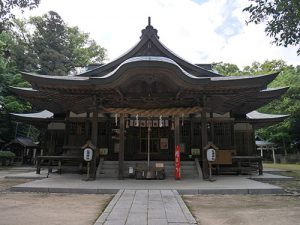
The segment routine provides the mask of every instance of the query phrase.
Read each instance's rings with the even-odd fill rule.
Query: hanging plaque
[[[163,150],[168,149],[168,138],[160,138],[160,149],[165,149]]]
[[[130,120],[130,124],[129,124],[132,128],[134,125],[134,121],[132,120]]]
[[[167,120],[164,121],[164,126],[167,127],[169,126],[169,121]]]
[[[152,120],[147,120],[147,127],[152,127]]]
[[[146,127],[146,121],[145,120],[141,120],[140,123],[141,128],[142,127]]]

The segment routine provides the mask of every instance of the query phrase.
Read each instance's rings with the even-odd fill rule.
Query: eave
[[[241,115],[246,114],[263,106],[269,103],[282,95],[287,91],[289,87],[284,87],[280,88],[275,88],[265,89],[258,92],[242,96],[239,100],[241,102],[238,104],[233,101],[228,101],[228,104],[232,105],[232,112],[236,114],[240,114]],[[235,108],[234,104],[236,104]]]
[[[258,129],[266,127],[271,126],[284,121],[285,119],[289,117],[289,115],[279,115],[262,113],[255,111],[253,111],[247,114],[246,115],[246,119],[238,121],[240,122],[244,122],[251,123],[254,127],[254,129]]]

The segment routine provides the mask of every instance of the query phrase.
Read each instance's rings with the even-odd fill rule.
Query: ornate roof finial
[[[157,30],[153,28],[153,26],[151,24],[151,18],[149,15],[148,20],[148,24],[145,29],[142,30],[142,34],[141,38],[144,38],[142,37],[146,36],[150,38],[153,36],[154,36],[158,39],[159,38],[157,34]]]

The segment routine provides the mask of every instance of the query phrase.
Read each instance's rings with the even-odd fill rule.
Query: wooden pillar
[[[211,121],[210,124],[210,131],[211,133],[210,132],[211,140],[210,141],[214,143],[214,125],[213,114],[211,111],[210,116]]]
[[[93,112],[92,123],[91,140],[92,144],[97,148],[98,130],[98,113],[95,109]],[[96,153],[94,149],[93,159],[92,160],[91,167],[91,171],[90,171],[92,179],[93,178],[95,178],[96,174]]]
[[[49,155],[53,155],[54,153],[55,145],[54,136],[53,138],[54,134],[54,132],[52,129],[50,132],[50,144],[49,151]]]
[[[70,111],[67,111],[66,114],[65,126],[64,141],[64,145],[68,145],[69,136],[70,130],[70,123],[69,119],[70,115]]]
[[[97,146],[98,130],[98,113],[97,111],[93,111],[92,124],[91,139],[92,143],[96,148]]]
[[[118,178],[120,179],[124,179],[124,147],[125,137],[124,133],[125,123],[124,114],[120,114],[120,135],[119,152],[118,158],[119,162],[119,174]]]
[[[208,143],[207,130],[207,126],[206,111],[203,109],[201,113],[201,131],[202,149],[202,165],[203,175],[203,179],[208,179],[209,177],[208,163],[206,155],[206,150],[204,148],[207,144]]]
[[[174,152],[176,148],[176,146],[180,145],[180,132],[179,128],[180,130],[180,125],[179,116],[175,116],[174,120],[175,119],[174,123],[175,121],[174,135],[175,147]]]
[[[91,129],[90,116],[90,112],[88,112],[86,113],[85,128],[85,133],[86,139],[89,139],[91,136],[90,131],[91,131],[90,127]]]
[[[273,164],[276,164],[275,149],[273,145],[272,148],[272,154],[273,160]]]

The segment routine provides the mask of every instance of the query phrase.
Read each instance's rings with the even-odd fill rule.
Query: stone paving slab
[[[123,180],[111,179],[98,179],[94,181],[84,181],[85,176],[77,174],[64,174],[60,175],[56,174],[50,174],[49,178],[40,180],[37,180],[12,187],[11,191],[28,192],[38,192],[61,193],[74,193],[107,194],[116,194],[120,189],[141,190],[176,190],[181,194],[280,194],[284,193],[283,189],[279,187],[265,183],[259,182],[270,179],[284,179],[283,176],[276,176],[269,174],[265,174],[262,176],[217,176],[213,178],[217,181],[212,182],[195,179],[188,179],[184,178],[181,180],[177,180],[170,178],[163,180],[143,180],[127,179]],[[158,194],[151,196],[154,200],[160,196]]]
[[[97,220],[94,225],[107,225],[111,224],[118,225],[167,225],[186,225],[197,224],[196,220],[195,220],[180,196],[176,190],[125,190],[123,189],[118,192],[102,214]],[[158,208],[153,207],[158,205]]]

